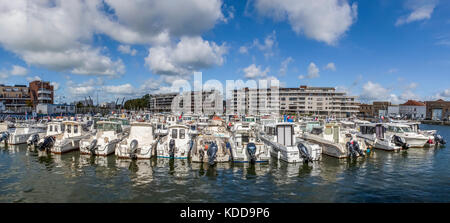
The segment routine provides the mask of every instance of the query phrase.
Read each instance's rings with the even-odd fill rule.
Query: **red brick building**
[[[35,106],[40,103],[45,104],[53,104],[54,102],[54,89],[50,82],[46,82],[38,80],[34,81],[29,83],[29,91],[31,100],[33,104],[33,107],[37,107]]]

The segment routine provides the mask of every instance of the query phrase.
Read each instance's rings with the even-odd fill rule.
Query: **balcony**
[[[38,94],[47,94],[51,95],[52,93],[52,91],[44,89],[39,89],[38,92]]]
[[[43,100],[50,101],[53,99],[51,97],[45,96],[38,96],[38,100]]]

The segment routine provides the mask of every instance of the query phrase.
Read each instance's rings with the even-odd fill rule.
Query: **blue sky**
[[[441,0],[380,0],[376,1],[314,0],[223,0],[148,1],[144,2],[111,0],[73,1],[3,1],[0,6],[0,82],[4,84],[27,84],[29,80],[38,79],[54,82],[58,89],[55,93],[67,97],[61,101],[69,102],[89,96],[95,98],[99,94],[100,101],[111,101],[119,97],[134,98],[144,94],[170,91],[172,83],[185,79],[192,82],[193,71],[203,72],[203,82],[209,79],[216,79],[224,83],[228,80],[268,79],[278,78],[283,86],[294,87],[301,85],[330,86],[360,97],[362,103],[377,100],[389,100],[395,103],[401,103],[409,99],[430,100],[439,98],[450,99],[450,2]]]

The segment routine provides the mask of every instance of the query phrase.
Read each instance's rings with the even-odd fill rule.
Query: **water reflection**
[[[130,179],[133,183],[133,186],[139,186],[148,184],[153,181],[153,167],[155,163],[154,160],[146,159],[133,160],[129,159],[116,159],[116,165],[119,169],[120,168],[128,169],[130,173]]]
[[[406,202],[428,201],[433,202],[450,202],[448,184],[450,152],[448,148],[430,148],[422,149],[414,148],[396,153],[374,150],[367,158],[349,159],[340,159],[324,156],[320,162],[291,164],[271,159],[269,163],[221,163],[211,166],[206,163],[192,163],[187,160],[156,159],[142,160],[117,159],[114,155],[108,157],[83,155],[76,151],[61,155],[53,154],[27,148],[26,145],[10,146],[0,149],[0,201],[9,202],[19,201],[32,202],[75,202],[79,201],[92,202],[140,201],[147,202],[278,202],[368,202],[372,201],[383,202],[395,201]],[[444,138],[450,139],[450,128],[447,128]]]
[[[21,149],[25,149],[26,147],[26,145],[7,145],[4,147],[2,148],[6,150],[10,153],[8,154],[14,154],[19,153]]]
[[[270,171],[270,164],[268,163],[257,163],[253,164],[249,163],[233,163],[229,166],[232,168],[232,171],[236,177],[240,177],[243,179],[252,179],[257,177],[258,176],[262,176],[268,174]]]

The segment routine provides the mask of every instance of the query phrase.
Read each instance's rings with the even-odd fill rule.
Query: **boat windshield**
[[[99,130],[108,131],[112,131],[119,132],[121,131],[121,127],[120,124],[112,123],[101,123],[103,124],[98,124],[98,128]]]
[[[123,125],[130,125],[129,121],[125,119],[119,119],[111,118],[110,121],[117,122],[119,122]]]
[[[411,128],[407,127],[401,127],[402,131],[405,132],[412,132]]]
[[[411,128],[407,127],[406,127],[390,126],[388,129],[389,131],[398,133],[402,133],[411,132]]]

